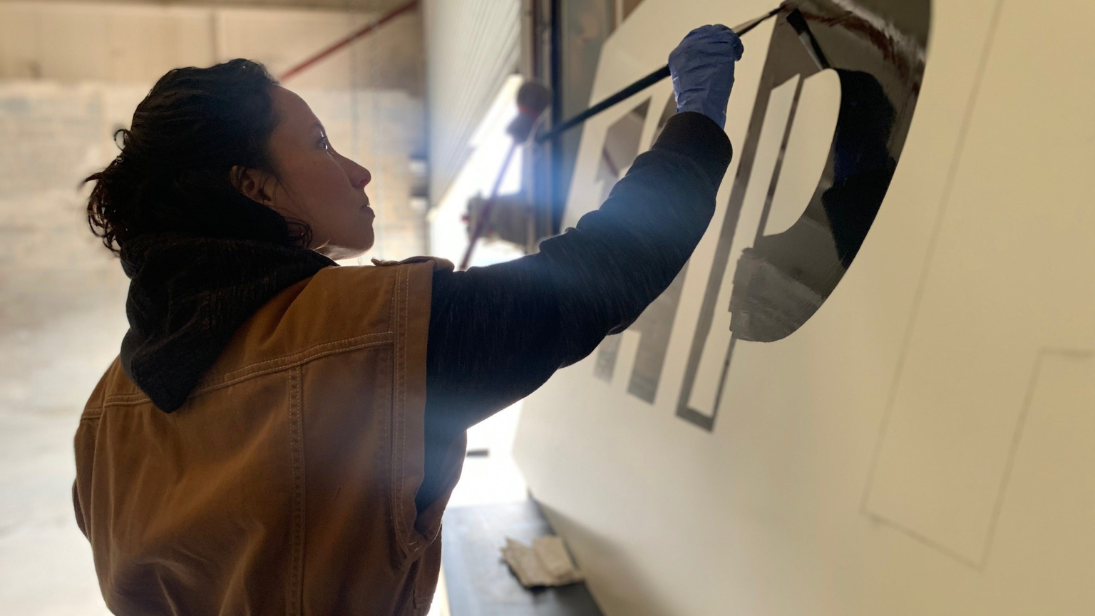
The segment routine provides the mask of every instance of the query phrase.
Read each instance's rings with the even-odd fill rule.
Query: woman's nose
[[[354,188],[360,190],[369,184],[372,178],[371,174],[367,169],[351,160],[344,158],[347,168],[347,173]]]
[[[354,163],[355,171],[356,172],[351,175],[354,186],[358,189],[362,189],[370,183],[372,177],[370,172],[365,168]]]

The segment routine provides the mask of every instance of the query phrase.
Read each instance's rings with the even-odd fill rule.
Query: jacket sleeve
[[[531,393],[557,370],[589,355],[607,334],[624,331],[673,281],[706,231],[715,209],[715,197],[731,158],[731,145],[724,131],[703,114],[688,112],[672,117],[651,149],[638,157],[601,207],[581,218],[574,229],[540,243],[539,252],[510,262],[459,272],[437,272],[434,277],[428,338],[426,422],[447,433],[463,430]]]

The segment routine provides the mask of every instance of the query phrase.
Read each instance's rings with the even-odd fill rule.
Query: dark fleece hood
[[[172,233],[155,233],[128,240],[121,252],[122,267],[131,281],[126,306],[130,328],[122,341],[120,357],[124,371],[158,408],[170,413],[182,406],[203,375],[212,365],[240,326],[278,292],[336,263],[314,251],[255,240],[198,237]]]

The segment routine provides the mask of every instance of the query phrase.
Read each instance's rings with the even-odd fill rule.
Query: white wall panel
[[[689,263],[656,397],[652,404],[628,393],[625,379],[595,377],[597,354],[562,371],[526,402],[514,452],[531,488],[567,541],[607,616],[822,615],[826,616],[1088,614],[1095,603],[1095,486],[1092,475],[1095,344],[1095,228],[1088,180],[1094,167],[1095,39],[1085,34],[1095,9],[1089,1],[946,0],[933,2],[927,66],[910,131],[883,204],[852,266],[824,304],[799,330],[777,342],[737,342],[712,431],[701,430],[676,414],[688,354],[738,166],[772,27],[747,35],[726,127],[737,152],[721,188],[713,223]],[[646,0],[606,44],[591,99],[597,100],[656,68],[686,32],[702,23],[738,24],[771,8],[761,0],[737,2]],[[565,224],[600,204],[597,167],[608,128],[639,101],[640,96],[586,125]],[[749,206],[741,214],[728,269],[754,237],[760,216]],[[777,191],[770,234],[798,213]],[[832,131],[831,118],[807,115],[810,132]],[[784,171],[816,177],[816,168],[805,158]],[[645,95],[664,101],[666,88]]]

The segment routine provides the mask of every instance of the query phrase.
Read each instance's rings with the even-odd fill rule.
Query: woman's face
[[[373,246],[374,239],[373,222],[375,216],[364,189],[372,179],[368,170],[338,153],[328,142],[324,128],[306,103],[295,93],[280,87],[275,87],[272,94],[277,124],[269,140],[268,149],[276,174],[272,176],[249,171],[241,187],[244,194],[272,208],[288,218],[303,221],[311,227],[312,243],[310,247],[333,259],[344,259],[359,256]]]

